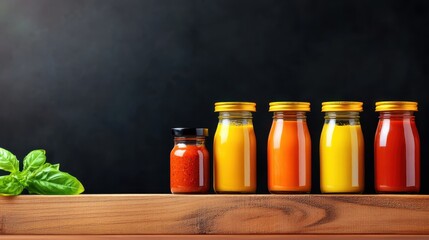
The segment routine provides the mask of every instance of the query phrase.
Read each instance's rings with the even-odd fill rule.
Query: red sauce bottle
[[[209,189],[209,153],[205,145],[205,137],[208,136],[208,128],[173,128],[172,133],[174,137],[174,146],[170,154],[170,188],[172,193],[206,193]]]
[[[418,132],[416,126],[414,112],[417,111],[417,102],[391,101],[376,102],[376,112],[380,112],[378,126],[376,131],[374,144],[375,164],[375,190],[379,193],[418,193],[420,190],[420,141]]]

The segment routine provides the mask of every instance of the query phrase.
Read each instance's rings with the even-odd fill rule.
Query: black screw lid
[[[172,128],[172,135],[176,137],[191,136],[208,136],[208,128]]]

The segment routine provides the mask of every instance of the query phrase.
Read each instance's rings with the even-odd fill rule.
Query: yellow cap
[[[376,102],[375,107],[376,105],[375,110],[376,112],[383,111],[418,111],[417,105],[419,104],[417,102],[405,101],[378,101],[380,102]]]
[[[332,101],[330,102],[323,102],[322,105],[322,112],[339,111],[346,111],[359,112],[363,111],[363,104],[362,102],[348,101]]]
[[[310,103],[308,102],[294,102],[288,101],[290,102],[270,102],[269,105],[269,112],[282,111],[304,111],[309,112],[310,110]]]
[[[215,105],[215,112],[228,111],[243,111],[256,112],[256,103],[250,102],[216,102]]]

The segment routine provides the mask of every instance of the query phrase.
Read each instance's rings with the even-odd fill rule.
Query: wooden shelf
[[[0,197],[0,235],[109,235],[113,234],[126,235],[157,234],[163,235],[178,234],[221,234],[225,235],[238,234],[305,234],[300,236],[304,238],[316,234],[345,234],[343,235],[360,234],[370,235],[374,234],[429,235],[429,195],[317,195],[313,194],[303,195],[183,195],[161,194],[143,194],[125,195],[114,195],[45,196],[34,196],[26,195],[15,197]],[[275,235],[271,235],[268,239],[274,239]]]
[[[314,239],[331,240],[378,240],[382,239],[401,240],[405,239],[412,240],[428,239],[428,235],[5,235],[1,235],[0,239],[5,240],[59,240],[57,239],[66,240],[73,240],[77,239],[82,240],[98,240],[102,239],[113,240],[129,239],[134,240],[142,239],[165,240],[181,240],[186,239],[197,240],[201,239],[214,240],[226,240],[230,239],[235,240],[239,240],[243,239],[250,240],[278,240],[289,239],[293,240],[297,239],[304,240]]]

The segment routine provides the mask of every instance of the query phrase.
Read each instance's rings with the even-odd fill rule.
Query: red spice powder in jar
[[[173,128],[172,133],[174,137],[174,146],[170,154],[170,188],[172,193],[206,193],[209,189],[209,163],[209,153],[205,145],[205,137],[208,136],[208,128]]]

